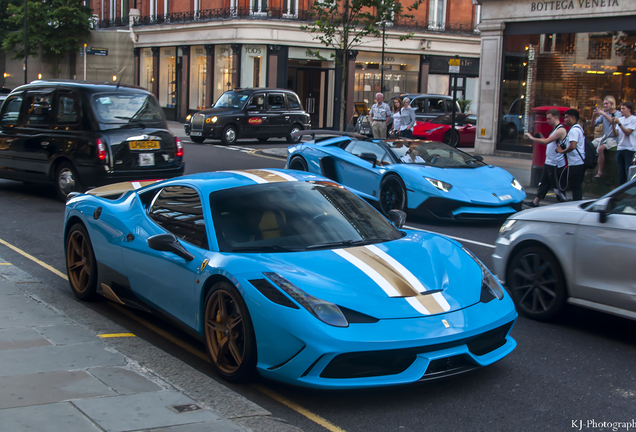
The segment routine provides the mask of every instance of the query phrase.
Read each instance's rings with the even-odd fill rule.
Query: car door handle
[[[45,141],[41,142],[41,145],[46,147],[47,145],[48,147],[49,143],[48,141]]]
[[[12,138],[8,138],[7,137],[6,142],[9,143],[13,142],[14,139]]]
[[[267,116],[263,116],[262,119],[265,120],[267,119]]]
[[[290,116],[285,116],[285,120],[289,120]]]

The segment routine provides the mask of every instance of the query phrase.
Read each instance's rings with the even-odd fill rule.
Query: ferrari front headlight
[[[511,183],[511,186],[520,191],[523,191],[523,188],[521,184],[513,177],[513,179]]]
[[[503,289],[497,280],[487,267],[471,252],[466,247],[461,248],[477,263],[482,271],[481,296],[479,301],[486,303],[496,298],[499,300],[503,300]]]
[[[337,327],[348,327],[348,322],[341,310],[336,304],[323,300],[317,298],[305,292],[277,273],[269,272],[262,273],[273,282],[281,289],[318,319],[327,324]]]
[[[435,187],[439,190],[446,192],[449,192],[453,186],[450,184],[443,181],[431,178],[425,177],[424,178],[428,181]]]

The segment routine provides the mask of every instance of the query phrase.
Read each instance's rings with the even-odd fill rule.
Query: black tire
[[[238,137],[238,133],[235,125],[229,125],[224,128],[222,133],[221,136],[221,142],[225,145],[232,145],[236,143]]]
[[[95,298],[97,286],[97,266],[91,241],[85,228],[82,224],[78,223],[72,226],[68,233],[65,244],[66,267],[69,283],[74,294],[78,298],[82,300],[89,300]]]
[[[55,171],[54,184],[57,195],[61,200],[66,201],[67,197],[70,192],[82,192],[84,190],[79,177],[75,168],[71,163],[65,161],[60,164]]]
[[[444,134],[443,141],[446,145],[447,144],[452,147],[456,147],[458,146],[460,137],[458,132],[456,130],[452,129]]]
[[[565,305],[567,297],[567,293],[565,281],[561,267],[555,256],[546,248],[539,246],[529,246],[517,252],[511,260],[507,270],[506,284],[516,305],[518,311],[526,317],[540,321],[547,321],[555,318]]]
[[[298,156],[292,158],[289,165],[289,169],[293,170],[304,171],[308,171],[307,163],[306,162],[302,157]]]
[[[199,144],[204,142],[205,138],[206,137],[200,136],[190,136],[190,139],[195,143],[199,143]]]
[[[294,124],[291,129],[289,134],[286,138],[288,143],[298,143],[302,140],[300,136],[294,137],[292,137],[292,133],[299,132],[303,130],[302,126],[298,124]]]
[[[258,139],[259,143],[265,143],[267,142],[269,138],[267,137],[261,137],[259,138]]]
[[[394,209],[399,210],[406,211],[407,207],[407,200],[406,189],[402,180],[396,175],[388,175],[381,181],[379,196],[379,202],[382,213],[388,216],[390,210]]]
[[[248,380],[254,376],[256,369],[256,351],[255,336],[250,315],[243,299],[237,289],[231,284],[227,282],[218,282],[212,288],[206,298],[204,313],[204,326],[205,344],[213,366],[222,378],[231,382],[240,382]]]

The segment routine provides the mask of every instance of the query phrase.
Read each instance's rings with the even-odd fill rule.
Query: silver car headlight
[[[439,190],[446,192],[449,192],[453,186],[450,184],[443,181],[431,178],[425,177],[424,177],[426,180]]]
[[[511,230],[512,230],[513,226],[516,222],[516,220],[514,219],[507,219],[502,225],[499,230],[499,234],[500,236]]]
[[[511,183],[511,186],[520,191],[523,191],[523,189],[522,185],[518,182],[516,178],[513,177],[513,179]]]
[[[262,273],[273,282],[281,289],[318,319],[327,324],[337,327],[348,327],[348,322],[341,310],[336,304],[323,300],[317,298],[305,292],[277,273],[269,272]]]
[[[467,248],[463,247],[461,248],[478,264],[482,271],[481,295],[480,300],[481,302],[486,303],[496,298],[501,301],[504,296],[503,289],[497,280],[487,267],[471,252]]]

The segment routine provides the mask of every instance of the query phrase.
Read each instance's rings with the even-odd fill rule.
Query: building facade
[[[532,144],[523,138],[523,132],[534,132],[534,108],[542,106],[562,106],[579,109],[589,137],[593,136],[592,112],[595,106],[601,107],[605,95],[613,95],[617,102],[636,99],[636,0],[473,0],[481,6],[482,19],[479,28],[482,36],[481,45],[480,80],[477,134],[475,151],[484,154],[493,154],[499,151],[532,152]]]
[[[309,24],[309,0],[92,0],[91,4],[96,14],[97,31],[128,31],[133,45],[134,63],[133,82],[154,92],[170,119],[181,120],[188,114],[209,106],[225,91],[238,87],[278,87],[290,89],[298,93],[305,109],[311,114],[313,128],[339,128],[342,71],[335,59],[342,54],[326,48],[300,27]],[[345,121],[349,121],[354,113],[354,102],[364,101],[370,107],[376,93],[382,91],[387,99],[399,93],[430,93],[450,94],[451,82],[447,60],[458,55],[463,65],[458,76],[458,97],[472,100],[473,111],[477,105],[480,38],[476,29],[481,9],[469,0],[425,0],[411,19],[396,17],[394,24],[385,27],[384,59],[381,38],[368,38],[350,54],[350,73],[347,81]],[[412,32],[414,36],[401,42],[400,37]]]

